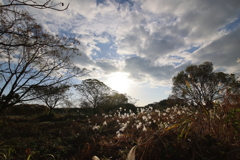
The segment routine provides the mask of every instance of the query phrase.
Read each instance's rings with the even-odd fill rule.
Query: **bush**
[[[43,105],[35,104],[18,104],[20,105],[15,105],[6,109],[5,113],[6,115],[19,116],[26,116],[37,115],[44,114],[48,112],[49,112],[49,108]]]

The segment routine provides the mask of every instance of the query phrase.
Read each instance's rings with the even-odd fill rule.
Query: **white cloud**
[[[240,9],[240,3],[236,0],[190,0],[132,0],[133,6],[126,2],[122,4],[117,3],[113,0],[107,0],[97,5],[95,0],[76,0],[71,2],[69,9],[63,12],[58,12],[50,10],[43,10],[27,9],[32,13],[39,23],[43,25],[46,30],[57,34],[75,37],[82,41],[78,51],[83,55],[74,61],[81,67],[96,68],[96,70],[90,74],[96,78],[100,78],[114,72],[121,71],[129,73],[129,78],[131,78],[138,84],[143,84],[151,87],[171,85],[172,83],[171,78],[190,64],[190,62],[199,64],[205,61],[211,61],[216,69],[224,69],[228,72],[239,73],[239,64],[236,58],[240,58],[239,53],[240,30],[239,27],[232,30],[228,30],[227,25],[233,22],[239,17]],[[116,60],[110,59],[114,57],[112,53],[103,51],[99,43],[103,44],[111,44],[118,55]],[[192,47],[200,47],[193,53]]]
[[[95,17],[96,13],[96,7],[97,9],[96,0],[78,0],[76,1],[72,1],[70,6],[69,9],[69,10],[74,11],[75,15],[76,13],[81,15],[87,18],[87,20],[91,20]]]

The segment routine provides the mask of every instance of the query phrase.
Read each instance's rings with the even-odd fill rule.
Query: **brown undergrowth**
[[[195,109],[179,106],[168,108],[164,111],[153,110],[152,108],[146,109],[138,109],[138,113],[125,113],[121,109],[112,115],[100,115],[91,117],[87,117],[78,115],[64,115],[54,117],[36,116],[26,118],[22,117],[6,117],[4,121],[1,119],[0,128],[0,155],[1,159],[7,159],[11,160],[16,159],[30,159],[41,160],[45,159],[68,160],[91,160],[92,156],[96,155],[102,159],[125,160],[131,148],[136,145],[136,150],[135,155],[137,160],[191,159],[201,160],[206,159],[240,159],[240,113],[239,100],[232,103],[225,101],[224,103],[216,104],[214,109],[198,111]]]

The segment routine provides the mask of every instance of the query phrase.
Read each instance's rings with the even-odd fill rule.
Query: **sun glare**
[[[107,81],[108,86],[112,89],[117,91],[121,93],[125,93],[128,89],[130,84],[130,79],[129,81],[128,76],[126,73],[116,72],[118,73],[114,73],[110,75]]]

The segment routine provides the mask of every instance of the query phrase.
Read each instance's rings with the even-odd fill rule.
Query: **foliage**
[[[128,98],[126,94],[122,94],[117,92],[113,92],[107,96],[105,100],[105,104],[107,105],[114,106],[112,105],[124,104],[128,103]]]
[[[169,98],[161,100],[160,102],[156,102],[146,105],[145,108],[147,108],[151,107],[155,109],[158,109],[162,111],[162,110],[166,110],[165,109],[170,107],[170,108],[175,105],[186,106],[188,105],[183,101],[185,100],[178,98],[174,97],[173,99],[173,97],[169,97]]]
[[[78,55],[76,46],[80,43],[76,39],[61,37],[53,35],[43,30],[43,28],[25,11],[20,11],[15,7],[9,6],[11,7],[1,7],[0,14],[1,27],[0,30],[0,50],[1,54],[0,71],[2,87],[0,89],[0,113],[7,108],[21,102],[32,100],[37,97],[27,97],[27,95],[34,86],[45,85],[51,86],[57,84],[62,83],[76,76],[83,76],[86,70],[78,68],[72,61],[74,57]]]
[[[204,62],[203,64],[197,65],[191,65],[186,68],[185,71],[181,71],[177,76],[173,77],[173,81],[172,96],[170,97],[176,97],[182,99],[184,99],[187,103],[197,107],[205,106],[206,108],[211,109],[213,106],[213,102],[217,100],[221,101],[224,97],[228,90],[230,85],[234,82],[235,77],[232,75],[226,74],[222,72],[213,72],[213,64],[210,62]]]
[[[103,104],[104,104],[105,97],[109,95],[110,91],[110,88],[102,82],[96,79],[87,79],[82,81],[82,84],[76,85],[74,86],[79,93],[81,94],[82,100],[82,104],[88,107],[88,106],[94,108],[94,114],[96,113],[96,109]]]
[[[124,160],[129,156],[144,160],[150,159],[154,160],[163,159],[195,159],[199,160],[206,159],[240,159],[239,149],[240,147],[239,121],[240,123],[239,108],[240,101],[236,101],[231,104],[221,103],[215,104],[213,109],[210,109],[208,113],[200,112],[191,107],[175,106],[169,107],[162,111],[151,108],[138,108],[135,114],[134,111],[124,112],[124,108],[119,108],[117,111],[110,114],[104,114],[90,117],[77,115],[57,115],[51,119],[40,119],[33,117],[26,122],[16,117],[9,117],[7,124],[0,125],[0,141],[5,143],[5,145],[10,146],[17,152],[11,152],[11,156],[15,159],[26,159],[30,154],[33,159],[44,159],[46,155],[50,154],[57,159],[69,159],[80,160],[91,159],[94,155],[103,159],[113,159]]]
[[[189,104],[185,106],[176,105],[159,110],[150,106],[137,109],[133,104],[128,104],[129,98],[125,95],[111,92],[110,88],[103,83],[95,79],[84,80],[82,84],[74,86],[82,95],[82,105],[93,108],[95,113],[99,106],[107,111],[114,109],[107,114],[97,115],[90,117],[79,115],[66,115],[62,116],[56,115],[35,115],[31,117],[6,116],[7,124],[0,118],[0,158],[5,159],[68,159],[81,160],[90,159],[95,155],[102,158],[116,159],[120,160],[128,158],[145,160],[146,159],[202,159],[240,159],[239,151],[240,145],[239,83],[235,79],[235,77],[221,72],[213,73],[213,66],[209,61],[199,65],[191,65],[174,77],[173,97],[177,97],[177,103],[184,99]],[[44,102],[53,109],[68,87],[57,86],[77,75],[83,75],[84,71],[74,66],[72,59],[77,55],[76,40],[51,35],[43,30],[28,13],[17,10],[14,6],[19,5],[26,5],[41,9],[48,8],[57,10],[56,6],[63,3],[53,4],[51,0],[46,1],[46,3],[40,4],[31,0],[27,1],[13,0],[9,4],[0,6],[0,20],[2,25],[0,29],[0,49],[1,55],[0,73],[3,84],[0,90],[0,112],[20,102],[45,97]],[[200,112],[195,108],[202,108],[205,103],[208,108]],[[222,100],[216,104],[214,100]],[[172,104],[176,102],[168,99]]]
[[[39,114],[44,114],[50,111],[49,110],[47,107],[47,106],[35,104],[18,104],[20,105],[15,105],[10,107],[5,110],[5,114],[7,115],[16,116],[29,116],[38,114],[41,115]]]
[[[6,160],[7,159],[11,159],[12,157],[12,155],[15,151],[11,146],[7,145],[3,144],[5,143],[0,143],[0,159]]]
[[[122,105],[123,106],[130,105],[130,107],[134,106],[132,109],[136,107],[134,105],[131,106],[128,101],[135,102],[135,99],[132,98],[126,94],[122,94],[115,91],[102,82],[96,79],[87,79],[82,81],[82,84],[77,85],[73,85],[80,94],[81,98],[80,107],[83,108],[93,108],[94,112],[94,114],[99,113],[106,113],[114,111],[117,108]]]
[[[104,97],[104,103],[101,105],[100,110],[103,110],[104,113],[107,113],[116,111],[119,107],[124,106],[127,104],[128,104],[128,96],[125,94],[121,94],[115,91],[108,94],[108,95]],[[134,108],[136,107],[133,104]]]

